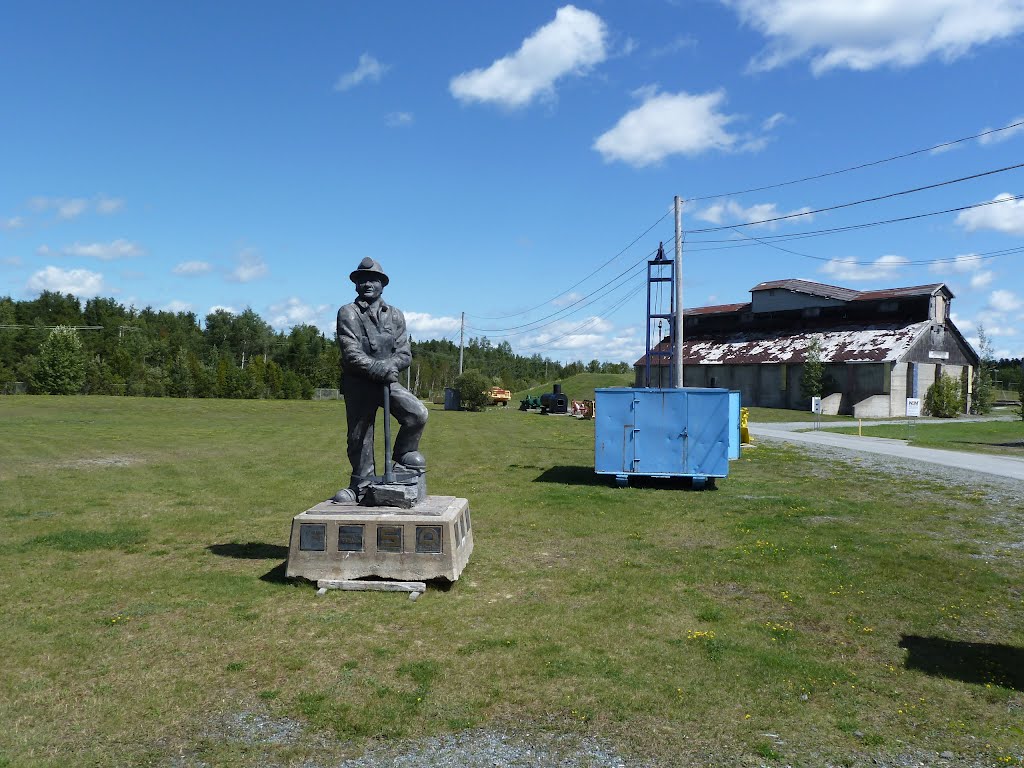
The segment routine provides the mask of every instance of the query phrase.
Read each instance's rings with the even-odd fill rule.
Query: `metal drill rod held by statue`
[[[391,420],[390,397],[390,383],[385,382],[383,389],[384,430],[385,434],[385,450],[384,455],[385,465],[385,469],[383,477],[383,483],[390,484],[395,482],[395,475],[393,461],[391,457]]]

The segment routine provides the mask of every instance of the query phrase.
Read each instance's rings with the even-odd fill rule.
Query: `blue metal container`
[[[740,393],[718,388],[609,388],[596,390],[595,471],[599,474],[614,475],[619,485],[626,485],[630,476],[691,478],[695,487],[702,487],[707,478],[727,477],[730,458],[738,458],[740,441]]]

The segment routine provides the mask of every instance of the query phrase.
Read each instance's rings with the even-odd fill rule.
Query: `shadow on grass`
[[[899,643],[900,647],[909,650],[905,666],[931,675],[980,684],[989,683],[1024,692],[1024,649],[1007,645],[956,641],[939,638],[905,635]]]
[[[238,559],[273,559],[286,558],[288,554],[288,546],[269,544],[258,542],[251,542],[243,544],[233,542],[224,544],[214,544],[207,547],[208,551],[216,555]]]
[[[586,486],[602,486],[606,487],[615,485],[614,476],[596,474],[592,466],[555,466],[544,471],[534,479],[534,482],[542,482]],[[683,477],[671,478],[660,478],[635,475],[630,475],[629,480],[629,487],[671,490],[693,490],[691,479]],[[708,478],[705,486],[702,490],[716,490],[714,478]]]
[[[273,584],[291,584],[290,580],[286,578],[288,547],[280,545],[269,544],[258,542],[250,542],[243,544],[233,542],[224,544],[215,544],[208,546],[207,550],[216,555],[238,559],[259,560],[268,560],[285,558],[285,560],[258,578],[262,581]]]

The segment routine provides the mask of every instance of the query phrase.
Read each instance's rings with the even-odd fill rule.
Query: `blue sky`
[[[1023,121],[1024,0],[676,0],[628,2],[508,3],[13,2],[0,11],[0,293],[28,299],[45,289],[114,297],[123,304],[197,312],[250,306],[279,329],[310,321],[332,334],[334,313],[354,296],[348,274],[365,255],[377,258],[392,278],[384,297],[404,310],[415,338],[458,338],[459,313],[466,312],[467,334],[560,360],[635,360],[645,347],[643,259],[663,240],[672,253],[672,196],[683,196],[685,306],[746,301],[759,281],[799,277],[863,290],[944,281],[955,292],[954,319],[968,338],[984,323],[997,356],[1024,356],[1024,252],[1024,168],[822,213],[812,211],[1024,164],[1024,128],[1010,128],[905,158],[798,184],[774,185],[912,152]],[[798,239],[780,237],[964,207],[968,210]],[[803,214],[761,225],[735,226],[790,214]]]

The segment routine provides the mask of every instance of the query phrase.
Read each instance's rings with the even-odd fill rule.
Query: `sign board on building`
[[[931,359],[940,359],[945,360],[949,359],[949,351],[940,351],[930,350],[928,353],[928,357]]]
[[[821,414],[821,397],[816,396],[811,398],[811,412],[817,414]]]
[[[906,398],[906,415],[909,417],[920,417],[921,413],[921,398]]]

